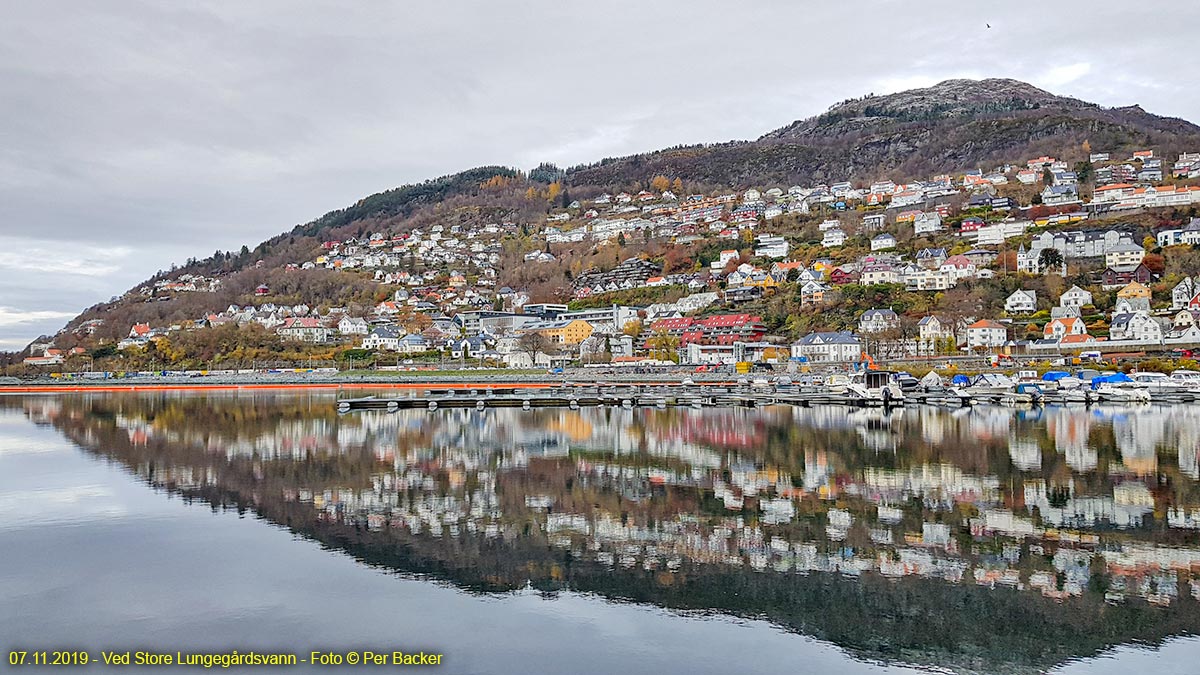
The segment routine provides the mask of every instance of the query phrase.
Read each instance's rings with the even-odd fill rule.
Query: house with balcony
[[[899,325],[899,318],[895,311],[889,308],[885,309],[871,309],[866,311],[860,316],[858,330],[859,334],[867,334],[884,332]]]
[[[985,319],[976,321],[965,328],[967,348],[972,350],[976,349],[1002,347],[1007,343],[1007,330],[1005,326],[995,321]]]

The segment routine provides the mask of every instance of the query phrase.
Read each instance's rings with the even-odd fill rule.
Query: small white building
[[[834,228],[825,231],[822,241],[822,246],[826,248],[838,247],[844,245],[847,237],[844,231],[839,228]]]
[[[1011,314],[1029,314],[1036,311],[1036,292],[1031,290],[1017,290],[1006,299],[1005,306],[1005,311]]]
[[[871,251],[880,251],[893,249],[896,247],[897,243],[895,236],[889,233],[883,233],[876,236],[871,239]]]
[[[1093,297],[1091,293],[1075,285],[1061,295],[1059,301],[1059,306],[1063,308],[1073,308],[1078,309],[1093,303]]]

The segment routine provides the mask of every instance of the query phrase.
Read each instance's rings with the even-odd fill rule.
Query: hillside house
[[[1109,331],[1109,339],[1119,341],[1130,341],[1151,344],[1160,344],[1163,339],[1165,330],[1169,330],[1169,325],[1165,326],[1156,318],[1144,312],[1135,312],[1119,314],[1113,317]]]
[[[1007,341],[1007,330],[1005,326],[992,320],[980,320],[966,327],[966,347],[971,350],[976,349],[1002,347]]]
[[[899,322],[899,318],[895,311],[889,308],[887,309],[871,309],[864,312],[860,317],[858,331],[861,334],[880,333],[898,326]]]
[[[822,240],[822,246],[826,248],[838,247],[844,245],[847,237],[844,231],[839,228],[834,228],[825,231]]]
[[[1087,333],[1086,326],[1081,318],[1074,317],[1054,318],[1046,324],[1043,329],[1043,335],[1044,339],[1061,340],[1066,336],[1073,335],[1083,335]]]
[[[1141,263],[1145,256],[1145,251],[1143,247],[1130,241],[1122,241],[1106,250],[1105,255],[1105,264],[1109,267],[1122,267],[1135,266]]]
[[[1062,294],[1059,299],[1059,306],[1063,308],[1072,308],[1079,309],[1086,305],[1092,304],[1093,298],[1091,293],[1075,285]]]
[[[1030,314],[1036,311],[1036,292],[1032,290],[1017,290],[1010,295],[1006,300],[1005,305],[1005,311],[1010,314]]]
[[[895,248],[897,244],[897,241],[895,236],[889,233],[882,233],[872,238],[870,246],[872,251],[877,251],[890,250]]]
[[[386,325],[384,326],[379,326],[370,331],[363,340],[362,345],[363,349],[368,349],[392,351],[400,351],[400,339],[405,335],[405,331],[398,326]]]
[[[276,329],[276,333],[286,339],[296,340],[309,343],[319,344],[327,342],[333,339],[335,333],[334,329],[324,326],[319,319],[312,317],[288,317]]]

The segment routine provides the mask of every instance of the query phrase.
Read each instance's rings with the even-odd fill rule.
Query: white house
[[[917,325],[918,331],[918,345],[920,353],[930,353],[935,349],[939,341],[955,337],[953,322],[941,319],[935,315],[929,315],[919,320]]]
[[[1081,318],[1074,317],[1066,317],[1053,319],[1047,323],[1043,330],[1044,338],[1048,339],[1059,340],[1068,335],[1083,335],[1087,334],[1086,326]]]
[[[377,349],[391,351],[398,351],[400,340],[405,332],[401,327],[387,325],[389,326],[380,326],[371,331],[363,340],[362,345],[364,349]]]
[[[871,309],[866,311],[861,315],[859,323],[859,333],[876,333],[885,331],[897,325],[899,321],[897,314],[890,308],[888,309]]]
[[[1109,333],[1110,340],[1143,342],[1144,343],[1162,343],[1164,331],[1163,327],[1156,318],[1144,312],[1134,312],[1115,315],[1112,320]]]
[[[1036,311],[1036,292],[1032,290],[1017,290],[1010,295],[1006,300],[1005,305],[1005,311],[1011,314],[1029,314]]]
[[[991,320],[980,320],[966,327],[966,341],[968,349],[981,348],[987,348],[1003,346],[1007,340],[1007,330],[1003,325]]]
[[[1075,285],[1061,295],[1059,301],[1059,306],[1063,308],[1073,308],[1077,309],[1092,304],[1093,298],[1091,293]]]
[[[757,236],[756,246],[754,252],[755,256],[775,259],[784,258],[788,255],[789,249],[789,244],[784,237],[776,235],[761,234]]]
[[[822,246],[828,248],[840,246],[844,245],[846,240],[846,235],[844,231],[839,228],[833,228],[825,231],[822,241]]]
[[[338,332],[343,335],[364,335],[368,334],[370,329],[365,319],[358,317],[343,316],[337,325]]]
[[[889,250],[895,248],[897,244],[896,237],[889,233],[883,233],[876,236],[871,239],[871,250],[874,251]]]
[[[859,360],[862,354],[861,344],[858,338],[850,333],[842,332],[816,332],[805,336],[791,346],[792,357],[798,359],[802,358],[812,362],[853,362]]]
[[[924,212],[915,218],[913,222],[914,234],[918,236],[938,232],[943,229],[941,216],[934,212]]]
[[[1186,277],[1172,289],[1172,309],[1179,309],[1187,306],[1200,290],[1200,284],[1192,277]]]

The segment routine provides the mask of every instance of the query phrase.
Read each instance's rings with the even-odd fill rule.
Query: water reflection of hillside
[[[475,589],[572,588],[677,607],[760,615],[866,653],[957,666],[1042,666],[1108,645],[1200,630],[1200,485],[1197,481],[1200,408],[1091,409],[858,410],[784,407],[761,410],[455,410],[337,415],[324,395],[183,396],[137,396],[9,399],[36,421],[54,425],[83,446],[119,460],[152,483],[216,502],[246,508],[373,563],[441,577]]]

